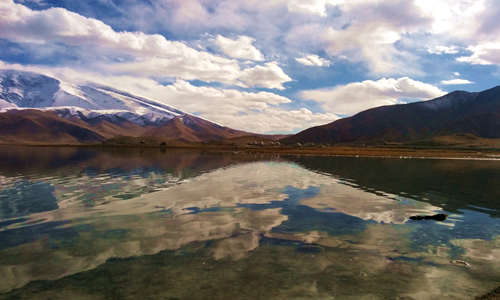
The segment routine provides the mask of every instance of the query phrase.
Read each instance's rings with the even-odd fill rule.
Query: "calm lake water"
[[[500,286],[500,161],[430,160],[411,160],[372,158],[308,157],[237,154],[221,154],[183,151],[0,147],[0,299],[471,299]],[[408,218],[415,215],[431,215],[444,212],[449,217],[444,221],[413,221]]]

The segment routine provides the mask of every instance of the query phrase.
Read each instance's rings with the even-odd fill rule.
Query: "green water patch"
[[[54,188],[51,184],[44,182],[34,182],[27,180],[23,180],[16,182],[10,187],[0,190],[0,220],[28,215],[34,213],[54,210],[58,208],[57,199],[54,195]]]

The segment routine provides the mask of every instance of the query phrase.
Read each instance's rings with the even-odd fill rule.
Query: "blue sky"
[[[500,5],[493,0],[309,0],[81,0],[1,0],[0,5],[0,68],[12,68],[42,72],[73,84],[94,81],[169,104],[230,127],[262,133],[290,133],[315,125],[324,124],[375,106],[431,99],[455,90],[479,91],[498,85],[500,77],[500,28],[497,21],[500,16]]]

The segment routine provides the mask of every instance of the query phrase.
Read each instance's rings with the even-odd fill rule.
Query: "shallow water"
[[[7,299],[281,299],[470,299],[500,286],[500,161],[410,160],[374,158],[284,157],[241,154],[219,154],[190,151],[131,150],[71,148],[35,148],[1,147],[0,153],[0,296]],[[408,220],[412,215],[431,215],[446,213],[449,218],[442,222]]]

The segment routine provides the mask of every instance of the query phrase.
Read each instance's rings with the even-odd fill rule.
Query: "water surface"
[[[500,161],[406,160],[377,158],[285,157],[231,153],[220,154],[191,151],[130,150],[77,148],[26,148],[2,147],[0,153],[0,296],[6,299],[282,299],[469,299],[487,292],[500,285]],[[408,220],[412,215],[430,215],[444,212],[450,216],[444,222]]]

